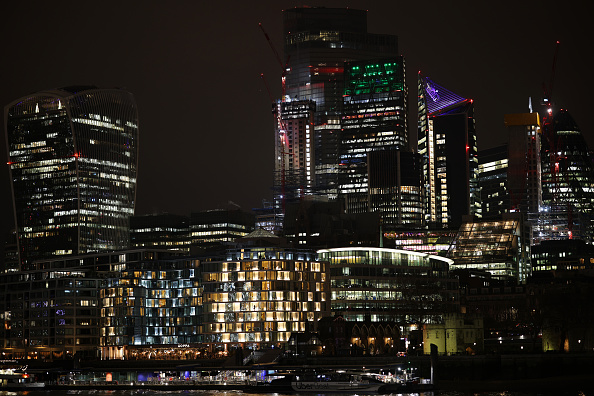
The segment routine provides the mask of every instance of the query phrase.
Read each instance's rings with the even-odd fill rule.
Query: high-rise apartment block
[[[274,187],[275,195],[281,198],[283,202],[294,201],[307,194],[311,194],[314,186],[315,173],[314,160],[314,141],[313,126],[316,103],[310,100],[298,101],[287,100],[277,104],[278,116],[280,120],[280,129],[276,135],[275,150],[275,168]]]
[[[131,94],[122,90],[80,86],[35,93],[16,100],[5,107],[5,125],[20,262],[25,263],[38,259],[62,255],[125,249],[129,244],[128,219],[134,212],[136,187],[138,138],[138,117],[135,101]]]
[[[419,74],[418,81],[418,151],[424,158],[423,170],[425,186],[424,203],[427,223],[445,228],[461,225],[463,215],[480,216],[480,192],[478,182],[478,162],[473,100],[464,98],[440,86],[430,79]]]

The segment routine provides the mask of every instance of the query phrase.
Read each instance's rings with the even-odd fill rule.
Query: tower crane
[[[288,147],[287,130],[282,119],[281,110],[277,105],[275,112],[277,123],[277,127],[279,131],[279,141],[281,148],[281,193],[282,213],[285,214],[285,203],[286,169],[286,156],[289,151]],[[263,26],[260,22],[259,26],[263,33],[275,57],[281,68],[281,103],[285,102],[286,90],[286,74],[291,69],[288,67],[290,56],[288,56],[286,62],[283,64],[282,60],[273,43]],[[275,102],[270,92],[268,85],[262,73],[261,76],[264,81],[272,103]]]
[[[552,98],[556,66],[560,42],[556,41],[555,51],[554,53],[550,77],[548,85],[543,81],[542,85],[543,91],[543,99],[542,103],[545,107],[546,111],[545,116],[543,116],[543,126],[544,134],[547,140],[549,153],[549,162],[551,202],[551,211],[556,210],[559,206],[559,202],[560,190],[559,181],[560,163],[561,159],[558,150],[558,143],[555,138],[555,133],[553,123],[553,111],[552,107],[553,103]],[[568,232],[568,238],[572,240],[573,218],[571,204],[567,203],[568,222],[567,226]]]

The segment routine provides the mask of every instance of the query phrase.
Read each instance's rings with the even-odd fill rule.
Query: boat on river
[[[31,375],[26,372],[28,366],[21,366],[13,364],[3,364],[0,367],[0,391],[29,390],[43,388],[45,387],[45,383],[36,381]]]
[[[342,370],[300,370],[293,372],[286,372],[269,374],[267,380],[245,387],[244,391],[250,393],[308,393],[312,392],[317,393],[329,393],[333,392],[342,393],[380,393],[382,388],[386,386],[385,382],[379,380],[376,375],[366,372],[357,372]]]
[[[295,374],[291,381],[291,390],[301,393],[306,392],[319,392],[326,393],[330,392],[353,393],[379,393],[386,384],[369,373],[363,372],[335,371],[304,373]]]

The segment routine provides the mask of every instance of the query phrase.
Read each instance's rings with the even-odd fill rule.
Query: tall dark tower
[[[344,72],[345,62],[361,60],[394,58],[398,56],[397,36],[389,35],[371,34],[367,32],[367,12],[363,10],[328,8],[294,8],[283,11],[285,44],[284,49],[284,59],[289,59],[288,65],[290,70],[286,73],[285,94],[284,100],[310,101],[315,104],[315,111],[313,115],[313,145],[315,172],[313,184],[315,191],[335,199],[338,192],[338,176],[344,84]],[[303,151],[307,148],[292,147],[292,153]]]
[[[133,95],[122,90],[80,86],[40,92],[18,99],[5,107],[5,126],[18,240],[19,260],[22,265],[37,259],[62,255],[125,249],[129,243],[129,218],[134,212],[136,188],[138,148],[138,115]]]
[[[561,109],[552,119],[552,124],[543,132],[541,158],[542,162],[542,199],[546,208],[545,215],[541,215],[543,239],[559,239],[575,237],[582,239],[591,240],[594,228],[594,172],[593,161],[586,142],[578,126],[572,116],[565,110]]]
[[[504,120],[509,134],[507,183],[510,202],[510,211],[519,211],[523,213],[538,213],[542,203],[541,180],[541,125],[538,113],[506,114]]]
[[[342,130],[340,145],[339,190],[339,197],[344,199],[347,213],[379,212],[388,231],[403,225],[412,226],[420,226],[421,222],[419,161],[408,150],[407,113],[407,93],[404,58],[401,56],[389,59],[349,62],[345,64],[345,84],[343,101]],[[416,222],[414,214],[419,215]]]
[[[459,226],[462,222],[462,216],[469,215],[480,216],[480,199],[477,149],[473,100],[464,98],[440,86],[430,79],[419,74],[418,81],[418,140],[419,153],[424,157],[423,169],[425,188],[425,210],[427,223],[432,226],[447,228]]]

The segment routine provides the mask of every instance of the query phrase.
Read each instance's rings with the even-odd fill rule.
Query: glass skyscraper
[[[426,220],[429,225],[446,228],[460,226],[464,215],[480,216],[480,199],[478,162],[473,100],[464,98],[440,86],[430,79],[419,74],[418,79],[418,151],[424,158],[423,170],[425,187],[425,206]]]
[[[567,110],[561,109],[552,119],[551,124],[545,124],[543,133],[541,154],[542,164],[542,198],[545,209],[539,218],[540,239],[561,239],[575,237],[592,240],[594,225],[594,168],[592,158],[585,140],[577,124]],[[585,232],[579,231],[585,227]]]
[[[128,92],[117,89],[99,89],[89,85],[39,92],[16,100],[5,107],[5,127],[18,241],[19,259],[22,266],[36,259],[64,255],[125,249],[129,242],[129,218],[134,212],[137,171],[138,133],[138,116],[134,97]]]
[[[381,212],[384,224],[393,227],[404,224],[420,226],[422,221],[420,201],[420,176],[418,162],[408,151],[407,124],[407,91],[405,83],[404,57],[396,57],[391,59],[350,62],[345,63],[345,80],[342,117],[342,131],[339,153],[339,197],[345,199],[345,206],[347,213]],[[411,179],[401,176],[409,174]]]
[[[287,100],[312,101],[315,105],[315,112],[313,116],[313,145],[312,150],[315,154],[315,180],[310,180],[316,191],[335,199],[337,193],[338,183],[339,149],[341,141],[341,120],[343,103],[345,62],[363,60],[393,58],[398,57],[397,36],[367,33],[367,12],[363,10],[315,7],[286,9],[283,13],[284,35],[285,39],[284,54],[289,60],[283,101]],[[292,153],[303,151],[308,147],[300,148],[294,147]]]

